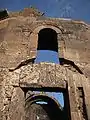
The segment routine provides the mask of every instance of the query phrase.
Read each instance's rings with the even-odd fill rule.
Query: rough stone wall
[[[24,102],[25,96],[25,89],[28,88],[40,88],[49,87],[54,88],[58,87],[62,90],[61,91],[64,89],[67,89],[69,93],[70,108],[71,114],[71,119],[74,120],[80,120],[78,119],[84,120],[88,120],[84,117],[86,117],[86,113],[84,116],[84,112],[86,112],[88,116],[88,119],[90,119],[89,113],[90,111],[90,103],[89,98],[90,98],[89,94],[90,90],[90,84],[88,78],[87,78],[83,75],[79,73],[73,72],[64,67],[60,65],[57,65],[53,63],[39,63],[41,64],[36,64],[23,66],[20,68],[14,71],[9,71],[8,69],[2,68],[1,71],[2,78],[0,79],[2,80],[1,85],[1,89],[0,91],[2,91],[0,97],[0,112],[1,114],[0,119],[3,120],[24,120],[25,115],[24,114],[25,100]],[[82,88],[84,93],[84,96],[80,97],[80,95],[78,91],[81,90],[78,88]],[[80,98],[81,100],[81,101],[84,99],[85,101],[85,105],[83,109],[83,103],[84,102],[80,102]],[[86,111],[82,110],[84,109],[88,110]],[[68,84],[68,88],[67,86]]]
[[[36,14],[34,15],[29,16],[30,12],[29,11],[27,15],[25,12],[15,16],[11,14],[10,18],[5,19],[0,21],[0,60],[1,58],[0,65],[0,120],[24,120],[25,118],[25,89],[29,87],[39,88],[48,87],[58,87],[62,90],[66,88],[69,94],[70,106],[71,120],[85,120],[90,119],[89,112],[90,114],[90,80],[89,82],[90,76],[90,39],[89,41],[90,35],[90,25],[88,25],[83,22],[68,20],[51,18],[47,18]],[[32,64],[34,60],[36,57],[37,50],[38,36],[39,31],[44,28],[50,28],[55,30],[57,34],[58,46],[58,51],[60,60],[64,60],[62,65],[57,65],[53,63],[48,63]]]

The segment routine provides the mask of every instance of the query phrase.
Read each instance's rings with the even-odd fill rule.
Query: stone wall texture
[[[42,88],[40,89],[46,88],[60,88],[61,91],[65,91],[64,90],[68,91],[69,100],[70,108],[70,115],[69,119],[74,120],[90,120],[90,25],[87,24],[81,21],[68,20],[57,18],[47,18],[36,12],[32,11],[28,9],[25,9],[25,10],[18,14],[14,13],[10,14],[8,18],[0,21],[0,77],[0,120],[26,120],[25,117],[25,94],[28,88]],[[56,31],[57,34],[58,50],[59,59],[63,62],[62,63],[61,65],[53,63],[45,63],[33,64],[37,54],[38,34],[40,30],[45,28],[50,28]]]

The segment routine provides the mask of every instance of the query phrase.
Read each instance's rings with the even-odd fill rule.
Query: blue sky
[[[59,92],[46,92],[44,93],[51,97],[53,97],[54,95],[54,97],[62,107],[64,107],[63,94]],[[37,94],[38,93],[43,93],[39,91],[34,92]],[[44,103],[43,100],[42,103]],[[42,102],[37,102],[40,103]]]
[[[54,51],[46,50],[38,50],[36,60],[35,58],[35,63],[44,62],[44,61],[47,62],[52,62],[58,64],[59,64],[59,60],[58,53]]]
[[[63,17],[68,18],[66,17],[79,20],[83,20],[90,23],[90,0],[0,0],[0,8],[6,8],[10,11],[15,11],[23,9],[24,7],[28,7],[33,6],[37,8],[41,11],[45,13],[47,15],[45,16],[56,17]]]

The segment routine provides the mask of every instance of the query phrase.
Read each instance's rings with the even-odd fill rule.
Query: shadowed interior
[[[48,28],[44,28],[46,29],[43,29],[39,32],[38,37],[39,37],[38,40],[38,46],[37,50],[50,50],[58,52],[58,46],[57,39],[57,35],[56,31],[53,31],[55,30]]]
[[[47,96],[44,96],[41,95],[37,96],[32,96],[32,97],[27,99],[26,102],[26,120],[38,120],[36,119],[43,120],[60,120],[60,119],[64,120],[63,109],[51,98]],[[40,104],[38,103],[39,104],[35,103],[39,101],[43,101],[48,103],[46,104]]]
[[[0,20],[7,19],[5,18],[9,17],[7,11],[8,10],[0,10]]]

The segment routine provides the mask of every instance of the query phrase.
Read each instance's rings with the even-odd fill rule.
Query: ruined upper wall
[[[59,58],[63,58],[62,57],[75,63],[89,76],[90,72],[90,39],[89,41],[90,35],[90,25],[85,24],[84,22],[78,21],[68,20],[57,18],[58,19],[52,18],[47,18],[39,14],[39,15],[27,9],[25,10],[19,14],[15,15],[16,14],[9,14],[10,18],[5,19],[0,21],[0,59],[1,57],[0,67],[7,67],[9,68],[14,67],[14,68],[18,66],[21,62],[27,60],[27,59],[31,59],[36,57],[37,46],[38,42],[38,34],[41,29],[45,28],[49,28],[53,29],[57,32],[58,48]]]
[[[24,10],[15,12],[11,12],[9,13],[9,17],[13,17],[22,16],[27,17],[27,16],[31,17],[35,16],[33,17],[43,16],[45,14],[41,12],[37,9],[33,7],[29,7],[31,8],[24,8]]]

